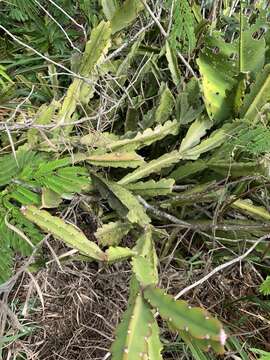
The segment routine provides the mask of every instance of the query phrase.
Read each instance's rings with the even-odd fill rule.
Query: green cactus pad
[[[153,286],[149,286],[144,291],[144,297],[159,313],[161,317],[169,323],[170,327],[178,331],[185,331],[195,338],[215,341],[220,342],[223,346],[226,339],[226,336],[220,322],[212,317],[204,310],[198,307],[190,307],[187,302],[181,300],[176,302],[173,297],[164,293],[161,289],[156,288]]]
[[[29,205],[31,206],[23,206],[21,209],[22,214],[30,221],[38,226],[46,232],[51,233],[54,237],[59,239],[65,242],[69,246],[80,251],[84,255],[88,256],[97,260],[101,260],[102,261],[106,260],[106,256],[104,252],[93,242],[87,239],[87,237],[78,229],[74,225],[68,224],[58,217],[52,215],[48,212],[44,210],[39,210],[37,207]]]
[[[150,308],[143,298],[141,294],[138,294],[133,305],[130,305],[124,314],[122,321],[118,326],[116,334],[116,338],[111,348],[112,356],[112,360],[130,360],[149,359],[148,355],[149,339],[151,335],[152,325],[154,321],[154,318]],[[154,339],[150,340],[154,342]]]

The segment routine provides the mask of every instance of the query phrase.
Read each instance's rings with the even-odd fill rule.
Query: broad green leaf
[[[186,301],[180,300],[175,301],[173,297],[164,293],[164,291],[153,286],[148,286],[143,293],[145,298],[153,307],[157,309],[161,317],[168,322],[170,327],[178,331],[185,331],[195,338],[217,341],[222,345],[225,345],[226,336],[221,324],[218,320],[210,316],[204,309],[197,307],[190,307]]]
[[[162,124],[166,122],[170,116],[172,112],[175,103],[174,98],[171,92],[168,87],[169,86],[165,86],[165,88],[162,92],[160,97],[160,101],[155,113],[155,121]]]
[[[159,173],[161,169],[168,167],[178,162],[181,158],[181,154],[177,151],[173,151],[170,153],[166,153],[168,154],[163,155],[157,159],[150,161],[150,162],[143,165],[134,171],[128,174],[118,182],[118,184],[123,185],[125,185],[136,181],[148,176],[153,173]]]
[[[266,20],[260,15],[255,23],[250,25],[248,17],[242,13],[240,16],[240,23],[239,36],[234,42],[230,43],[225,42],[221,34],[214,30],[205,40],[205,46],[198,60],[199,69],[202,76],[202,85],[205,103],[207,111],[211,119],[218,121],[226,120],[231,117],[238,107],[235,103],[236,99],[240,95],[236,93],[239,91],[238,85],[243,74],[249,72],[253,75],[262,69],[264,63],[265,51],[265,40],[263,35],[258,39],[254,38],[257,32],[266,27]]]
[[[143,207],[132,193],[123,187],[116,183],[107,181],[99,176],[95,174],[91,174],[93,181],[93,183],[97,188],[103,198],[107,199],[111,207],[117,211],[121,217],[125,217],[132,223],[136,223],[143,226],[150,223],[150,219],[147,215]]]
[[[140,294],[137,294],[134,304],[130,305],[124,314],[121,322],[118,326],[116,332],[116,338],[111,348],[112,360],[137,360],[141,359],[146,360],[148,351],[148,340],[151,335],[151,328],[154,321],[154,317],[149,307]]]
[[[93,165],[97,166],[110,167],[135,168],[143,164],[144,162],[143,158],[134,152],[128,152],[130,153],[122,152],[116,152],[118,153],[114,153],[91,155],[87,156],[86,161]]]
[[[37,225],[44,231],[52,234],[56,238],[61,240],[71,247],[80,251],[81,254],[88,256],[94,259],[104,261],[106,257],[102,250],[93,242],[88,239],[80,230],[73,225],[67,223],[63,220],[58,217],[52,215],[48,212],[44,210],[40,210],[34,206],[31,205],[27,206],[23,206],[21,209],[22,214],[30,221]]]
[[[123,4],[115,11],[114,15],[111,20],[111,24],[112,34],[116,33],[117,32],[130,25],[137,17],[140,11],[141,11],[145,8],[144,7],[143,3],[139,0],[125,0]]]
[[[107,261],[110,262],[121,261],[127,259],[136,255],[136,252],[127,247],[123,247],[115,246],[117,247],[111,246],[105,252],[107,259]]]
[[[114,246],[119,244],[124,236],[129,232],[132,227],[131,223],[126,222],[116,221],[117,222],[112,222],[107,224],[103,224],[102,227],[98,228],[96,232],[95,233],[96,238],[97,238],[100,245],[105,246]]]
[[[236,83],[235,77],[237,74],[236,64],[233,57],[236,52],[234,44],[226,43],[224,41],[218,33],[213,32],[212,36],[208,36],[205,40],[205,46],[197,61],[202,79],[202,87],[205,105],[209,116],[214,122],[217,122],[229,119],[233,111],[233,103],[228,95],[228,93],[232,90]]]
[[[107,20],[111,20],[113,17],[118,7],[117,1],[115,0],[101,0],[101,3],[103,11],[107,19]]]
[[[265,28],[265,21],[260,14],[258,18],[254,24],[249,25],[249,17],[245,16],[241,8],[240,15],[240,29],[239,38],[235,41],[238,46],[239,43],[239,72],[243,73],[250,72],[254,74],[261,70],[264,64],[265,60],[266,45],[264,36],[262,36],[258,39],[255,38],[255,34],[263,28]]]
[[[258,75],[254,83],[251,87],[250,92],[245,96],[243,105],[240,111],[241,118],[247,119],[250,122],[255,123],[262,108],[270,99],[270,64],[267,64],[262,72],[258,73]]]
[[[163,179],[158,181],[150,180],[145,182],[141,182],[133,183],[127,185],[124,187],[136,194],[143,196],[157,196],[166,195],[170,194],[173,190],[173,188],[175,181],[172,179]]]
[[[202,117],[194,121],[191,126],[190,126],[186,135],[184,139],[182,140],[179,151],[182,152],[191,148],[192,148],[198,144],[203,136],[205,136],[207,130],[211,128],[213,126],[213,122],[210,120],[206,118]]]

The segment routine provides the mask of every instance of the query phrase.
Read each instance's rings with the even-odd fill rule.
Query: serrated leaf
[[[143,164],[144,160],[141,156],[134,152],[128,152],[130,153],[122,152],[118,152],[116,153],[112,153],[97,155],[93,155],[87,156],[86,161],[93,165],[98,166],[108,167],[135,168]]]
[[[35,124],[43,125],[51,123],[55,115],[56,110],[60,107],[60,103],[54,100],[48,105],[43,104],[39,109],[36,115]],[[40,133],[41,132],[37,129],[29,129],[27,133],[27,137],[28,141],[31,146],[36,145],[39,141],[43,140],[43,138]]]
[[[158,281],[158,279],[157,274],[150,261],[146,258],[142,256],[135,256],[132,260],[132,270],[135,275],[137,280],[140,284],[141,286],[145,287],[149,285],[157,285]]]
[[[195,18],[192,9],[192,7],[188,0],[182,0],[174,4],[174,10],[172,14],[172,24],[169,36],[170,42],[175,50],[179,50],[183,53],[188,53],[190,57],[190,54],[194,49],[196,45],[196,38],[195,34],[196,24]]]
[[[130,305],[123,316],[122,322],[117,326],[116,337],[111,349],[112,355],[112,360],[131,360],[146,359],[148,351],[148,339],[151,334],[151,326],[154,321],[153,315],[149,307],[139,293],[135,300],[134,305]]]
[[[112,133],[105,132],[99,133],[101,132],[90,132],[90,133],[81,137],[80,138],[80,142],[82,145],[86,145],[90,147],[97,148],[107,148],[107,146],[109,150],[109,145],[113,142],[119,140],[120,136],[116,135]]]
[[[198,144],[203,136],[205,136],[207,130],[208,130],[213,126],[213,122],[210,120],[206,118],[202,117],[194,121],[189,128],[187,133],[184,139],[182,140],[179,151],[182,152],[191,148],[192,148]]]
[[[134,249],[139,255],[146,257],[153,252],[153,245],[152,232],[152,228],[151,226],[146,228],[142,235],[138,236],[140,237],[138,238],[135,246]]]
[[[213,132],[209,137],[209,138],[204,140],[198,145],[181,153],[182,159],[187,159],[194,160],[198,159],[200,155],[216,148],[223,144],[226,140],[228,140],[238,131],[241,126],[242,125],[236,122],[234,123],[230,123],[226,124],[221,128]]]
[[[128,174],[118,182],[118,184],[123,185],[130,184],[128,183],[134,182],[150,175],[153,173],[158,173],[162,169],[170,166],[176,163],[180,160],[182,156],[181,155],[178,151],[173,151],[170,153],[166,153],[168,154],[163,155],[157,159],[150,161],[150,162],[143,165],[134,171]]]
[[[10,248],[24,256],[28,256],[32,254],[33,250],[32,245],[36,245],[41,241],[43,237],[40,231],[29,221],[21,214],[20,210],[16,207],[10,206],[9,209],[9,215],[3,220],[1,232],[3,240],[8,244]],[[12,231],[14,230],[6,225],[7,221],[11,225],[17,228],[18,232]],[[29,239],[32,244],[30,246]],[[28,238],[28,241],[25,239]]]
[[[89,81],[94,80],[93,75],[98,65],[100,65],[111,44],[111,30],[110,23],[108,22],[101,21],[99,25],[92,30],[90,38],[86,45],[84,54],[83,55],[79,71],[80,75],[89,79]],[[72,117],[76,109],[78,103],[86,104],[93,95],[94,87],[92,84],[85,83],[82,79],[75,78],[69,87],[58,115],[58,123],[68,123],[72,121]],[[68,134],[71,130],[72,126],[66,126],[63,131]]]
[[[107,143],[103,145],[107,151],[116,151],[121,152],[138,150],[153,143],[162,139],[169,135],[177,135],[179,131],[179,126],[178,121],[174,120],[172,121],[166,121],[163,125],[159,124],[153,129],[149,128],[142,132],[137,133],[137,135],[133,138],[125,138],[117,140],[112,139],[108,139]],[[92,135],[87,135],[81,139],[81,143],[85,145],[92,143]]]
[[[0,179],[0,186],[3,186],[9,183],[13,177],[18,174],[19,170],[19,168],[13,155],[11,154],[10,154],[0,157],[0,164],[1,168]]]
[[[116,221],[117,222],[112,222],[107,224],[103,224],[102,227],[98,228],[96,232],[95,231],[95,236],[98,240],[99,244],[103,246],[114,246],[119,244],[124,236],[129,232],[132,227],[131,223],[126,222]]]
[[[107,199],[111,207],[117,211],[120,216],[126,217],[132,223],[136,223],[143,226],[150,222],[150,218],[147,216],[143,207],[132,193],[118,184],[113,182],[109,182],[97,175],[92,173],[91,175],[93,180],[94,185],[95,185],[101,194],[103,198]]]
[[[125,186],[126,188],[136,194],[143,196],[156,196],[167,195],[171,193],[172,193],[173,188],[175,181],[172,179],[164,179],[157,181],[151,180],[144,182],[142,182],[132,183]]]
[[[82,254],[98,260],[104,261],[106,257],[100,248],[93,242],[87,239],[83,232],[78,229],[73,225],[67,223],[58,217],[52,215],[48,212],[44,210],[40,210],[34,206],[23,206],[21,209],[22,214],[30,221],[37,225],[44,231],[52,234],[56,238],[61,240],[71,247],[80,251]]]
[[[251,87],[250,93],[245,96],[243,105],[240,111],[240,117],[246,119],[253,123],[255,123],[260,111],[265,104],[270,100],[270,64],[267,64],[262,72],[259,73],[254,83]]]
[[[187,331],[192,336],[199,339],[203,339],[217,341],[224,345],[225,334],[221,324],[218,320],[211,317],[204,309],[197,307],[190,307],[187,302],[180,300],[175,301],[173,297],[164,293],[161,289],[156,288],[152,286],[148,286],[143,293],[145,298],[153,307],[157,309],[161,317],[169,323],[170,327],[178,331]]]
[[[112,34],[113,34],[119,31],[128,26],[135,20],[139,13],[141,11],[145,8],[144,7],[143,3],[139,0],[125,0],[123,4],[115,11],[114,15],[111,20],[111,22]]]
[[[171,73],[172,79],[174,83],[176,86],[177,87],[180,85],[181,81],[181,75],[177,60],[177,58],[174,50],[171,45],[167,40],[166,43],[166,57],[168,62],[168,66]]]
[[[111,29],[110,22],[101,21],[94,29],[92,29],[89,41],[86,44],[85,50],[82,59],[79,71],[80,75],[87,77],[92,73],[96,66],[100,64],[104,59],[110,45]]]
[[[167,85],[166,85],[164,90],[162,92],[160,97],[160,101],[155,113],[155,121],[158,123],[162,124],[166,122],[170,116],[173,109],[175,103],[174,98],[170,90]]]
[[[155,245],[153,239],[153,226],[148,226],[145,230],[143,234],[138,238],[134,249],[136,253],[140,259],[137,259],[133,264],[134,268],[134,273],[136,277],[138,276],[137,280],[141,279],[141,283],[145,283],[148,281],[144,281],[144,273],[146,277],[149,275],[149,283],[158,283],[158,260],[156,252]],[[148,275],[144,270],[144,268],[140,268],[140,265],[142,265],[146,263],[145,267],[149,273]]]
[[[106,250],[105,254],[106,252],[107,261],[110,262],[121,261],[127,259],[136,255],[136,252],[133,250],[127,247],[111,246]]]

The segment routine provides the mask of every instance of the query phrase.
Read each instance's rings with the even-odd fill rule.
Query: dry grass
[[[121,314],[125,310],[128,296],[128,284],[130,276],[130,268],[127,262],[111,266],[100,267],[95,263],[75,262],[59,266],[54,262],[49,265],[47,269],[38,271],[35,278],[42,292],[44,303],[44,310],[40,305],[36,290],[29,278],[24,277],[21,281],[20,286],[13,295],[22,305],[28,299],[28,307],[24,307],[25,319],[30,324],[36,324],[35,329],[30,336],[18,340],[11,344],[4,360],[13,359],[7,355],[22,351],[27,355],[27,359],[40,359],[44,360],[63,359],[69,360],[82,359],[100,360],[105,359],[114,338],[114,329],[120,320]],[[267,311],[258,304],[256,297],[261,279],[251,263],[244,263],[241,267],[235,266],[214,277],[208,282],[184,296],[191,304],[203,306],[223,321],[224,325],[230,326],[230,335],[237,335],[242,340],[269,350],[269,331],[270,323],[267,317]],[[184,287],[202,277],[213,266],[210,260],[204,254],[205,270],[201,266],[190,271],[190,266],[182,266],[173,258],[169,265],[164,261],[161,265],[160,271],[163,285],[169,292],[175,294]],[[161,336],[165,344],[164,359],[188,359],[183,346],[175,334],[169,332],[163,323],[161,329]],[[54,243],[55,252],[59,252],[59,245]],[[34,305],[29,299],[36,299]],[[18,313],[19,304],[15,309]]]

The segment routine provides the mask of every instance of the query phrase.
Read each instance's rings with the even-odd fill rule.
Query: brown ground
[[[40,270],[36,278],[41,290],[44,303],[44,310],[40,305],[34,286],[25,278],[20,286],[19,297],[23,304],[31,287],[31,298],[36,297],[36,304],[29,302],[27,318],[38,325],[32,335],[17,341],[10,348],[10,353],[14,354],[16,350],[24,351],[30,359],[51,360],[55,359],[78,360],[105,360],[114,336],[114,330],[126,305],[128,293],[128,282],[130,275],[129,263],[99,268],[96,263],[76,263],[64,265],[62,269],[55,263],[51,264],[47,270]],[[215,277],[209,282],[189,293],[186,298],[193,305],[201,305],[224,321],[224,325],[233,324],[235,328],[231,328],[231,334],[238,334],[243,341],[248,340],[267,349],[270,342],[269,322],[266,311],[250,300],[256,293],[261,280],[254,268],[247,263],[240,269],[239,265]],[[163,286],[170,292],[175,294],[186,285],[187,271],[180,268],[172,261],[165,273],[161,267]],[[175,335],[168,332],[165,327],[163,323],[161,333],[164,341],[169,340],[174,344],[165,347],[164,359],[188,359],[184,354],[184,349]],[[204,275],[194,268],[189,283],[193,282]],[[228,353],[226,358],[230,360],[232,354]],[[249,301],[244,301],[248,295]]]

